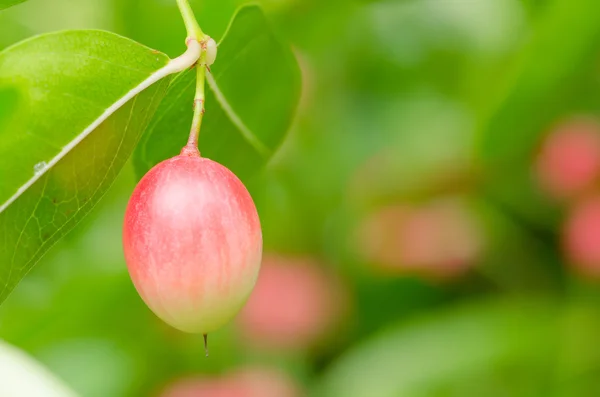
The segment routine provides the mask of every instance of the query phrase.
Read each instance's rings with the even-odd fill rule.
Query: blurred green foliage
[[[555,123],[576,113],[598,117],[600,33],[596,0],[431,0],[375,1],[261,0],[280,38],[292,44],[302,68],[303,93],[294,125],[278,153],[262,173],[248,183],[261,215],[266,252],[315,257],[336,274],[349,291],[349,310],[333,337],[302,350],[265,350],[247,342],[237,322],[210,336],[211,356],[205,359],[201,337],[178,333],[160,322],[143,304],[129,280],[122,254],[120,233],[124,209],[135,182],[132,166],[126,168],[100,205],[31,272],[0,308],[0,337],[29,352],[84,396],[155,396],[171,381],[188,376],[216,376],[251,364],[286,370],[308,395],[385,397],[406,396],[596,396],[599,392],[600,352],[595,343],[600,327],[600,296],[597,281],[577,273],[563,252],[560,229],[570,206],[547,197],[536,185],[531,168],[541,139]],[[448,279],[412,273],[382,271],[378,258],[365,256],[356,232],[364,217],[392,204],[415,208],[437,197],[459,197],[478,217],[486,248],[463,274]],[[183,53],[185,32],[173,0],[165,0],[33,0],[0,13],[0,49],[36,33],[68,28],[106,28],[174,56]],[[204,31],[219,39],[240,0],[200,0],[192,2]],[[9,95],[0,90],[0,104]]]

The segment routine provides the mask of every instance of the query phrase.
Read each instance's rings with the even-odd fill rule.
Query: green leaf
[[[219,46],[217,59],[207,77],[206,113],[200,135],[199,146],[202,155],[226,166],[244,180],[250,177],[265,164],[282,141],[292,120],[299,97],[300,87],[300,72],[290,48],[280,43],[271,30],[261,9],[256,5],[243,7],[238,11]],[[187,141],[192,118],[192,108],[194,93],[195,71],[187,71],[176,77],[170,86],[166,99],[161,105],[134,155],[134,163],[139,177],[143,176],[150,168],[161,161],[178,154]]]
[[[95,205],[111,184],[131,153],[165,93],[169,79],[165,79],[145,90],[131,100],[125,101],[141,88],[141,84],[169,63],[168,57],[130,40],[111,33],[99,31],[66,31],[36,37],[13,46],[0,53],[0,86],[17,87],[20,93],[17,108],[8,121],[0,114],[0,168],[2,175],[0,186],[0,302],[4,300],[18,282],[53,244],[75,226]]]
[[[0,86],[0,130],[1,132],[4,128],[12,118],[18,107],[20,103],[20,95],[19,91],[16,87],[9,85]]]
[[[575,0],[567,2],[555,0],[549,6],[538,22],[534,36],[530,43],[524,47],[503,97],[486,122],[481,141],[481,152],[486,161],[499,165],[506,166],[517,160],[521,164],[528,159],[539,140],[540,136],[545,132],[544,128],[572,106],[581,96],[589,93],[585,81],[595,80],[597,76],[596,60],[600,45],[600,13],[589,12],[598,5],[597,0]]]
[[[540,10],[540,15],[531,39],[514,61],[515,66],[505,84],[496,104],[483,119],[478,150],[488,178],[486,189],[489,195],[518,214],[522,218],[536,227],[543,226],[554,229],[557,216],[555,209],[541,193],[533,180],[531,171],[536,152],[544,135],[558,121],[573,114],[599,114],[600,104],[600,86],[598,78],[597,61],[600,48],[600,12],[591,12],[598,4],[596,0],[575,0],[567,2],[554,0]]]
[[[561,310],[550,302],[539,301],[507,300],[503,301],[489,301],[448,310],[408,325],[402,324],[394,327],[351,350],[331,366],[318,390],[317,396],[372,397],[407,397],[439,395],[431,392],[431,388],[451,384],[459,380],[471,380],[470,386],[476,386],[472,381],[483,375],[489,375],[511,366],[522,369],[532,378],[532,372],[526,369],[541,369],[547,363],[552,363],[552,349],[558,341],[560,320],[556,314]],[[490,389],[483,393],[467,395],[490,395]],[[458,393],[445,395],[466,395]],[[510,392],[501,395],[515,395]]]
[[[24,2],[28,0],[0,0],[0,10],[6,9],[13,6]]]

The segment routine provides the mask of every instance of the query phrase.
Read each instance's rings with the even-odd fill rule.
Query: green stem
[[[186,27],[187,33],[188,38],[192,38],[198,41],[203,40],[205,36],[200,27],[196,19],[188,0],[176,0]]]
[[[194,100],[194,112],[190,134],[187,144],[183,149],[181,153],[186,155],[190,155],[194,156],[199,154],[198,147],[198,142],[200,130],[205,110],[204,106],[205,98],[205,84],[206,62],[206,42],[209,38],[202,31],[195,17],[188,0],[176,0],[186,27],[188,37],[186,41],[195,40],[201,45],[201,56],[196,64],[197,70],[196,92]]]
[[[196,92],[194,100],[194,112],[191,129],[187,145],[188,148],[198,148],[198,140],[202,122],[205,111],[204,102],[205,104],[205,78],[206,68],[203,62],[204,52],[197,67],[197,73]]]

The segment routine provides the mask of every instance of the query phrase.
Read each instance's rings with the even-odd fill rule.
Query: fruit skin
[[[486,247],[485,232],[475,213],[468,203],[458,197],[441,197],[424,203],[416,204],[401,203],[380,208],[366,217],[359,225],[354,242],[364,259],[386,273],[397,274],[414,274],[434,280],[441,280],[460,276],[469,270],[480,258]]]
[[[545,139],[538,155],[535,166],[536,177],[541,188],[552,197],[556,199],[570,199],[583,193],[595,184],[600,175],[600,126],[597,121],[593,119],[580,117],[565,122],[554,129]]]
[[[247,367],[228,373],[224,376],[215,378],[208,378],[204,377],[179,379],[167,386],[158,396],[162,397],[299,397],[304,395],[297,383],[285,373],[272,368],[262,367]]]
[[[568,258],[576,269],[583,275],[597,279],[600,278],[600,195],[595,195],[586,198],[575,204],[570,210],[563,231],[563,246]]]
[[[259,271],[262,254],[262,236],[259,218],[252,198],[240,180],[228,169],[215,162],[184,150],[181,155],[159,163],[144,176],[135,189],[126,210],[123,234],[125,258],[132,281],[144,301],[158,317],[181,331],[208,334],[231,320],[242,307],[253,289]]]
[[[300,350],[311,347],[320,342],[334,330],[344,315],[347,307],[347,294],[340,282],[324,269],[322,264],[310,257],[283,256],[271,253],[264,258],[260,275],[253,294],[237,319],[245,341],[261,349],[282,350]]]

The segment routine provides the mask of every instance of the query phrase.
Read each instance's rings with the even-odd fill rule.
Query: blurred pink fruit
[[[300,397],[302,394],[296,384],[285,374],[275,370],[260,368],[249,368],[229,374],[220,378],[212,378],[182,379],[167,387],[160,395],[160,397]]]
[[[381,209],[367,217],[359,227],[358,245],[365,259],[379,265],[384,270],[401,273],[405,272],[437,277],[447,277],[462,273],[479,258],[483,247],[482,230],[474,215],[465,204],[455,200],[441,200],[418,206],[402,205],[391,206]]]
[[[407,197],[444,195],[468,190],[480,177],[476,168],[470,162],[459,156],[447,156],[440,158],[430,155],[417,161],[408,159],[398,154],[398,148],[385,148],[370,157],[360,164],[349,181],[348,192],[349,200],[360,204],[377,202],[380,198],[392,195]]]
[[[270,255],[263,260],[260,274],[254,291],[239,317],[239,324],[245,338],[251,343],[264,347],[290,349],[302,348],[312,345],[328,333],[339,319],[342,312],[345,296],[338,281],[325,271],[312,258],[292,258]]]
[[[302,394],[296,384],[285,374],[278,371],[256,368],[250,368],[238,372],[232,375],[231,380],[238,385],[243,385],[248,392],[247,397],[298,397]]]
[[[186,379],[180,380],[169,386],[160,395],[160,397],[220,397],[243,396],[243,391],[239,390],[236,385],[229,385],[224,381],[220,379],[200,379]]]
[[[596,277],[600,277],[600,196],[595,196],[576,204],[571,210],[563,230],[563,238],[564,248],[568,257],[578,270],[587,275]]]
[[[598,179],[600,172],[600,125],[595,121],[588,119],[579,119],[569,121],[559,126],[548,135],[543,143],[536,162],[536,176],[541,187],[554,198],[563,199],[572,197],[588,189]]]

